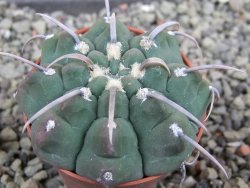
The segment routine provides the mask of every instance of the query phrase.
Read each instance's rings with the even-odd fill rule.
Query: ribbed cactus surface
[[[196,72],[184,73],[188,68],[183,62],[176,37],[165,31],[159,32],[151,42],[148,33],[137,35],[129,31],[126,26],[119,21],[115,21],[116,37],[112,39],[112,25],[104,20],[99,20],[88,32],[77,36],[79,40],[75,40],[72,36],[65,32],[60,32],[45,39],[42,44],[42,53],[40,66],[45,67],[60,57],[59,61],[50,66],[51,73],[37,70],[30,73],[20,86],[17,93],[17,99],[21,109],[29,118],[41,112],[32,123],[32,142],[35,153],[43,160],[59,168],[70,170],[80,175],[105,184],[115,184],[140,179],[144,177],[169,173],[180,168],[181,164],[190,156],[194,148],[191,144],[177,136],[178,130],[194,140],[199,128],[197,122],[201,122],[211,99],[211,94],[208,83]],[[192,119],[180,109],[193,115]],[[48,108],[52,103],[56,103],[52,108]],[[76,58],[78,53],[80,58]]]

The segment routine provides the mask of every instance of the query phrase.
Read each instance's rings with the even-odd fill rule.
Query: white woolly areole
[[[168,34],[172,36],[175,36],[175,33],[172,31],[168,31]]]
[[[147,36],[143,36],[140,42],[140,46],[145,50],[146,50],[146,51],[151,49],[153,45],[154,46],[157,47],[153,40],[152,40]]]
[[[46,127],[46,132],[50,132],[51,130],[55,128],[55,121],[53,120],[48,120]]]
[[[177,123],[173,123],[169,128],[173,131],[174,134],[177,138],[179,135],[179,133],[183,133],[183,130],[179,127]]]
[[[93,69],[94,70],[90,72],[90,77],[91,75],[90,81],[95,78],[98,77],[102,76],[106,76],[109,72],[109,70],[110,69],[106,68],[107,69],[99,67],[98,65],[94,65]]]
[[[84,87],[79,90],[83,93],[82,94],[83,98],[88,101],[93,101],[89,98],[92,94],[90,88]]]
[[[110,172],[105,172],[103,176],[103,178],[107,181],[113,181],[113,174]]]
[[[145,70],[142,70],[141,72],[140,68],[141,64],[138,63],[134,63],[132,66],[132,68],[130,74],[131,76],[136,78],[139,79],[143,77],[145,73]]]
[[[111,20],[111,17],[109,16],[105,16],[107,17],[104,17],[105,22],[109,24]]]
[[[136,96],[137,98],[142,100],[143,103],[147,98],[149,91],[147,88],[140,88],[137,93]]]
[[[130,69],[128,68],[127,68],[121,63],[119,67],[119,71],[126,70]]]
[[[45,76],[46,75],[49,75],[50,76],[55,74],[56,72],[54,69],[50,68],[44,71]]]
[[[185,73],[186,68],[182,67],[184,68],[176,68],[174,71],[174,75],[175,73],[176,77],[183,77],[187,76],[187,73]]]
[[[53,35],[55,34],[49,34],[51,35],[47,35],[45,38],[45,40],[49,39],[55,36]]]
[[[107,84],[105,89],[108,90],[110,90],[112,88],[117,88],[117,90],[124,92],[125,92],[123,89],[122,83],[121,80],[117,79],[109,79],[108,83]]]
[[[108,60],[116,59],[114,60],[120,60],[121,56],[121,50],[122,44],[119,42],[115,42],[117,43],[108,43],[107,46],[106,51],[107,49],[107,54]]]
[[[75,45],[75,50],[79,51],[80,52],[85,55],[89,52],[90,49],[88,44],[83,41],[79,42],[79,43]]]

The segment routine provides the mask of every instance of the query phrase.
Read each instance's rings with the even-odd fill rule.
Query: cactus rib
[[[196,123],[196,125],[204,129],[209,136],[210,134],[205,126],[192,114],[182,107],[176,103],[172,101],[160,93],[154,90],[146,88],[143,89],[145,93],[143,94],[144,96],[144,100],[148,97],[154,98],[163,102],[171,106],[175,109],[177,110],[188,117],[190,119]]]
[[[76,89],[58,98],[45,106],[33,115],[25,124],[23,128],[22,132],[26,132],[25,131],[29,125],[39,117],[54,107],[71,98],[77,95],[82,94],[83,94],[82,88],[80,89]]]

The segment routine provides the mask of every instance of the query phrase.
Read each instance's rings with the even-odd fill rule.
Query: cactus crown
[[[32,142],[34,150],[43,160],[60,168],[73,171],[80,175],[105,184],[117,184],[142,178],[146,176],[158,175],[168,173],[190,164],[186,160],[192,153],[195,148],[210,158],[226,174],[222,166],[194,140],[199,128],[207,130],[201,122],[207,109],[212,100],[209,113],[211,113],[213,101],[218,91],[206,82],[197,71],[210,68],[233,69],[222,65],[212,65],[189,68],[184,64],[176,38],[179,35],[185,36],[192,40],[199,47],[197,42],[191,36],[179,31],[179,22],[168,22],[147,33],[136,35],[128,30],[126,26],[116,20],[115,14],[110,14],[108,1],[106,1],[107,17],[98,21],[88,32],[79,35],[74,32],[58,21],[44,14],[37,15],[52,21],[65,31],[50,35],[42,35],[31,37],[43,39],[40,66],[22,58],[6,53],[0,53],[2,55],[8,55],[34,66],[38,70],[31,72],[17,90],[17,99],[22,111],[27,115],[29,119],[24,128],[32,123]],[[173,26],[173,30],[165,31]]]

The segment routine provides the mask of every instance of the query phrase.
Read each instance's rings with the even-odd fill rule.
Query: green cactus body
[[[122,45],[119,51],[112,54],[106,49],[110,42],[109,25],[104,20],[100,20],[86,33],[78,38],[89,46],[85,54],[93,63],[93,67],[89,68],[86,63],[79,60],[65,59],[52,66],[57,72],[53,75],[46,75],[38,71],[31,73],[19,88],[17,98],[22,110],[29,118],[42,108],[51,102],[77,88],[89,88],[91,92],[87,98],[82,95],[75,96],[61,103],[43,114],[32,123],[32,143],[35,151],[43,160],[60,168],[70,170],[80,175],[105,184],[119,184],[149,176],[165,174],[177,170],[180,166],[191,154],[194,149],[192,145],[178,138],[171,129],[171,125],[176,124],[182,129],[184,133],[194,140],[199,129],[195,123],[170,105],[150,97],[143,99],[137,96],[140,89],[147,88],[160,92],[164,96],[178,104],[194,115],[197,119],[201,120],[211,100],[208,83],[202,79],[198,73],[189,73],[185,76],[178,76],[174,73],[177,68],[186,68],[181,57],[178,44],[176,38],[163,31],[155,39],[156,47],[146,50],[141,47],[140,41],[146,34],[136,36],[117,20],[117,41]],[[46,66],[63,55],[73,53],[81,53],[75,49],[75,42],[71,36],[65,33],[59,33],[45,40],[42,45],[41,65]],[[139,68],[145,60],[152,57],[162,59],[169,68],[170,72],[161,65],[151,65],[139,70]],[[111,100],[115,100],[113,118],[110,109]],[[110,140],[110,121],[114,126],[112,134],[112,140]],[[112,89],[115,89],[115,99],[110,97]]]

